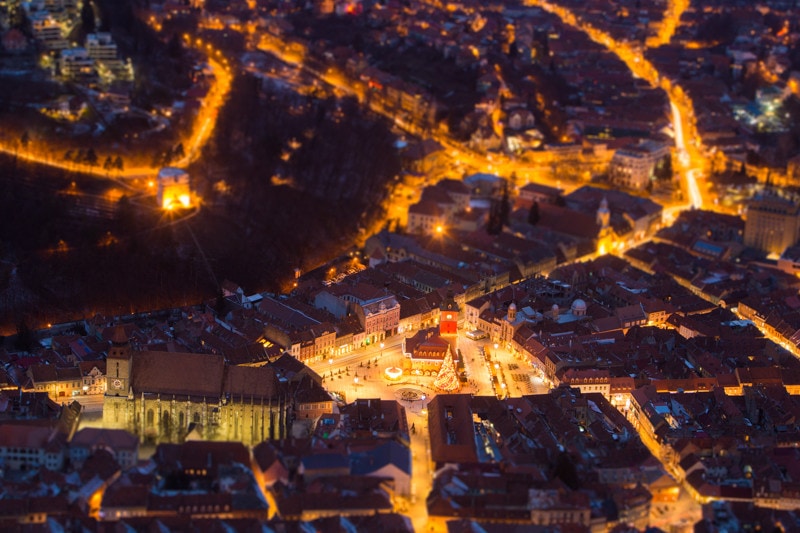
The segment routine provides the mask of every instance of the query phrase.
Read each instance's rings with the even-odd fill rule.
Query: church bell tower
[[[130,383],[131,357],[131,346],[123,327],[120,325],[115,327],[112,337],[111,342],[106,361],[106,396],[123,396],[127,397]]]

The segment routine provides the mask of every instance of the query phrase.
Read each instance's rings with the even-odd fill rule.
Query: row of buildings
[[[2,465],[3,492],[0,496],[0,528],[11,531],[23,528],[54,528],[108,531],[122,527],[139,530],[155,527],[170,530],[217,528],[236,530],[267,526],[274,529],[341,528],[368,530],[413,531],[409,519],[395,512],[410,497],[411,455],[408,445],[409,431],[404,410],[398,403],[367,400],[345,406],[339,413],[323,415],[305,438],[263,440],[250,447],[238,442],[191,441],[159,444],[151,453],[142,454],[137,436],[120,429],[84,428],[76,431],[81,408],[75,406],[58,406],[44,394],[1,391],[0,396],[0,461]]]
[[[780,470],[782,447],[792,450],[794,429],[790,411],[800,384],[797,361],[757,330],[780,319],[791,325],[798,285],[795,277],[759,265],[733,266],[726,245],[742,231],[740,218],[704,212],[688,212],[654,241],[627,251],[624,259],[611,256],[555,268],[547,277],[516,278],[500,285],[457,294],[458,284],[442,282],[452,290],[455,325],[441,319],[447,294],[421,291],[423,277],[415,285],[387,275],[387,266],[417,267],[430,276],[435,257],[421,249],[386,248],[386,258],[395,253],[397,261],[382,262],[327,286],[311,274],[299,280],[297,294],[290,297],[246,296],[239,287],[226,283],[224,305],[216,315],[202,308],[138,317],[143,326],[110,327],[101,317],[85,321],[88,337],[54,337],[43,360],[90,360],[93,354],[106,355],[106,394],[104,416],[110,426],[126,428],[144,441],[168,442],[194,438],[234,439],[251,444],[289,433],[304,420],[329,437],[340,424],[333,402],[308,370],[272,340],[289,322],[313,328],[321,310],[310,303],[316,299],[334,319],[361,305],[355,295],[390,294],[400,308],[397,333],[408,334],[423,326],[403,319],[425,316],[428,324],[482,331],[552,385],[566,384],[581,392],[558,389],[552,398],[576,419],[574,430],[558,427],[542,399],[527,399],[509,409],[493,399],[454,400],[443,394],[429,406],[432,458],[437,475],[428,505],[432,517],[594,525],[645,522],[654,498],[671,498],[676,488],[656,465],[633,463],[612,467],[580,462],[601,452],[568,448],[574,440],[557,440],[571,431],[591,435],[591,443],[608,442],[605,454],[626,442],[633,447],[634,427],[649,451],[676,481],[688,483],[703,502],[732,498],[775,509],[792,505],[791,479],[772,476]],[[501,459],[525,472],[522,478],[508,471],[498,476],[508,491],[525,486],[526,502],[504,498],[502,505],[465,504],[456,487],[500,482],[495,474],[476,474],[473,467],[445,468],[449,463],[494,464]],[[595,512],[597,499],[610,492],[605,484],[573,489],[574,478],[541,467],[558,463],[561,443],[576,471],[626,488],[614,504],[626,513]],[[301,461],[305,476],[330,471],[342,477],[359,469],[341,456]],[[728,487],[715,460],[725,450],[727,472],[750,465],[750,493]],[[741,313],[780,299],[786,307],[764,322],[743,320],[731,310]],[[536,475],[524,449],[550,433],[557,437],[544,455]],[[483,417],[481,424],[464,425],[456,415],[463,404],[477,401],[466,418]],[[740,447],[757,445],[762,462],[758,474]],[[287,516],[302,498],[290,488],[281,489]],[[529,371],[503,367],[510,380],[529,379]],[[315,480],[319,490],[335,490],[335,483]],[[128,519],[135,513],[117,506],[109,509]],[[736,439],[728,439],[728,424],[736,424]],[[528,443],[519,423],[535,432]],[[7,369],[24,363],[7,355]],[[435,272],[452,276],[459,264]],[[476,435],[493,445],[475,448]],[[388,419],[381,406],[382,415],[370,415],[363,420]],[[271,325],[257,321],[258,317],[271,316]],[[625,458],[632,456],[630,448],[622,447]]]
[[[660,138],[669,127],[669,105],[665,94],[633,76],[622,61],[580,32],[565,25],[555,16],[537,8],[468,2],[446,6],[421,0],[410,5],[360,3],[359,18],[347,11],[334,15],[350,23],[364,45],[357,50],[328,37],[313,40],[297,34],[289,19],[296,14],[297,6],[283,5],[259,22],[267,41],[289,41],[288,48],[301,50],[306,62],[321,72],[331,67],[344,76],[369,105],[382,110],[412,131],[436,131],[440,128],[469,139],[467,145],[479,153],[501,152],[524,161],[546,165],[554,161],[569,162],[569,171],[576,176],[605,172],[615,149],[625,146],[634,147],[640,139]],[[447,81],[422,74],[411,76],[396,66],[404,61],[387,61],[385,51],[391,47],[398,55],[418,47],[435,51],[444,68],[456,68],[463,76],[448,76]],[[242,9],[228,6],[226,15],[235,27]],[[445,124],[441,118],[455,112],[461,120]],[[644,184],[629,179],[626,186],[643,189]],[[544,68],[553,75],[543,77]]]
[[[734,168],[746,165],[746,173],[764,183],[769,175],[773,182],[796,185],[798,181],[796,149],[763,140],[763,133],[769,132],[775,137],[786,136],[789,127],[788,100],[798,95],[798,65],[790,53],[800,34],[792,10],[793,2],[776,1],[757,4],[743,2],[722,6],[710,1],[684,3],[677,12],[670,10],[666,16],[676,29],[667,42],[658,35],[661,22],[657,10],[640,5],[621,6],[611,17],[605,3],[595,1],[584,3],[564,2],[578,17],[622,42],[645,44],[644,55],[662,76],[670,79],[684,90],[692,107],[700,140],[712,158],[716,157]],[[720,44],[713,48],[705,43]]]

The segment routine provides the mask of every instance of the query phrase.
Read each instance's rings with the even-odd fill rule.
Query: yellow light
[[[181,204],[185,207],[189,207],[190,205],[190,196],[187,194],[182,194],[184,195],[180,195],[178,199]]]
[[[443,232],[443,227],[441,225],[437,225],[439,226],[436,226],[436,232],[440,234]]]

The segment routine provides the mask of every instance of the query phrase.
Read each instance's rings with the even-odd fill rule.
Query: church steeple
[[[513,302],[508,306],[507,313],[507,321],[513,324],[516,320],[517,314],[517,308],[516,304]]]
[[[131,348],[129,340],[123,326],[119,325],[114,328],[111,339],[111,344],[108,350],[106,361],[106,395],[121,396],[127,396],[130,381],[131,359]]]
[[[596,213],[596,222],[598,226],[600,226],[601,230],[607,230],[610,224],[610,211],[608,205],[607,198],[604,196]]]

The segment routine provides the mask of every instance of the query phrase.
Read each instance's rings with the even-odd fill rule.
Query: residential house
[[[123,430],[96,428],[87,427],[77,431],[70,441],[68,455],[71,463],[79,468],[88,457],[98,450],[102,449],[108,451],[123,470],[135,466],[138,461],[139,445],[139,439],[134,435]]]

